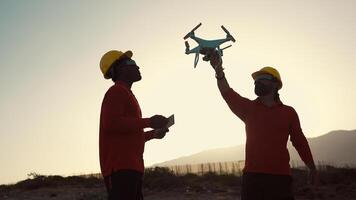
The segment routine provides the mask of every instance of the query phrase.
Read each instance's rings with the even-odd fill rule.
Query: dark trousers
[[[142,184],[143,174],[140,172],[133,170],[120,170],[115,172],[114,172],[109,176],[104,177],[104,179],[108,194],[108,200],[143,200],[142,188]]]
[[[292,183],[292,177],[288,175],[277,175],[258,173],[250,173],[248,172],[243,174],[242,183],[241,200],[294,200],[293,194]]]

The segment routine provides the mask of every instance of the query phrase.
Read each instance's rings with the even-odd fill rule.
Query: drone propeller
[[[228,45],[230,46],[227,46],[221,49],[222,50],[224,50],[232,46],[233,45]]]
[[[234,38],[224,26],[222,25],[221,27],[228,36],[229,38],[230,36],[231,41],[235,42],[236,40]]]
[[[195,69],[199,60],[199,53],[197,52],[195,56],[194,65],[194,67]]]
[[[190,31],[185,37],[184,35],[184,39],[185,39],[189,38],[193,33],[194,35],[194,31],[199,28],[202,24],[203,23],[199,23],[196,27],[191,30],[193,31]]]
[[[186,51],[185,49],[186,53],[189,51],[190,47],[188,41],[185,41]]]

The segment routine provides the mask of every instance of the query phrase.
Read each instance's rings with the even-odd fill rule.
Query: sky
[[[64,1],[36,0],[0,0],[0,184],[14,183],[27,178],[28,173],[69,175],[100,172],[98,150],[99,116],[103,97],[112,82],[103,78],[99,68],[99,62],[102,55],[109,50],[133,50],[133,58],[140,67],[143,79],[133,85],[132,89],[140,104],[144,118],[159,114],[167,116],[175,114],[176,123],[164,139],[151,141],[146,144],[144,157],[146,166],[209,149],[232,146],[245,143],[244,125],[229,109],[219,93],[213,71],[209,64],[200,59],[197,68],[193,68],[194,55],[185,55],[184,35],[201,22],[202,26],[195,32],[197,36],[207,39],[225,38],[225,34],[219,26],[224,25],[237,40],[231,48],[225,50],[223,58],[226,76],[232,88],[243,96],[252,99],[256,99],[251,73],[265,66],[272,66],[278,69],[282,77],[283,85],[280,94],[283,103],[294,107],[299,115],[302,127],[306,137],[316,137],[334,130],[354,130],[356,115],[354,101],[356,97],[355,73],[356,23],[355,1],[309,0],[292,1],[284,0],[259,1],[255,0],[190,1],[138,0],[125,1],[91,0]],[[197,44],[189,40],[191,48]]]

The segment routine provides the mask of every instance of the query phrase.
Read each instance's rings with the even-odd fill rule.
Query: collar
[[[270,108],[281,106],[283,106],[284,105],[280,99],[278,97],[278,99],[275,105],[271,106]],[[261,97],[257,97],[254,101],[258,103],[264,105],[262,106],[270,107],[262,103],[261,99],[259,98]]]
[[[120,80],[119,80],[115,82],[115,85],[121,86],[130,91],[131,91],[131,89],[129,85],[125,82]]]

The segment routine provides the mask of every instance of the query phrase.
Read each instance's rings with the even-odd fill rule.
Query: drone
[[[198,29],[202,24],[203,23],[199,23],[196,27],[191,30],[185,37],[184,35],[184,40],[190,38],[194,40],[198,43],[198,46],[190,50],[190,47],[188,41],[185,41],[185,45],[186,47],[185,52],[187,55],[193,53],[195,53],[194,67],[195,69],[199,60],[199,54],[200,54],[204,55],[203,60],[205,61],[209,61],[211,57],[211,53],[216,50],[219,56],[223,56],[223,50],[232,46],[233,45],[230,45],[221,49],[220,46],[222,44],[229,41],[235,42],[236,41],[234,38],[224,26],[220,26],[226,34],[226,38],[222,39],[212,40],[205,40],[195,36],[194,31]]]

